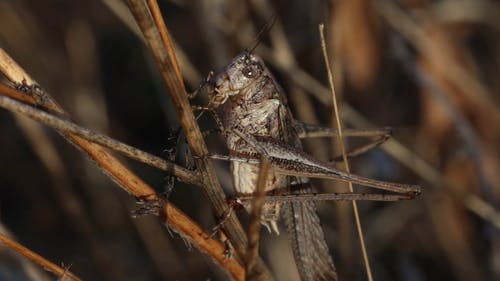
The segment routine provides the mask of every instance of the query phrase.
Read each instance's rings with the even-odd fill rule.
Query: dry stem
[[[81,281],[81,279],[72,273],[67,269],[62,268],[59,266],[49,261],[43,257],[20,244],[1,233],[0,234],[0,242],[4,244],[7,247],[23,256],[29,260],[30,260],[41,266],[46,270],[55,274],[62,278],[69,278],[76,281]]]
[[[262,210],[262,208],[265,202],[265,188],[269,172],[271,168],[270,162],[264,155],[261,157],[261,161],[257,184],[253,199],[251,203],[252,205],[252,210],[250,216],[250,221],[247,233],[248,233],[248,245],[245,259],[246,271],[246,276],[247,280],[255,280],[257,272],[255,272],[255,268],[258,255],[261,224],[260,222]]]
[[[350,173],[350,172],[345,145],[343,141],[342,127],[340,115],[340,111],[338,107],[332,73],[329,62],[326,47],[326,43],[324,35],[324,25],[320,24],[319,28],[320,32],[322,49],[327,71],[329,83],[331,91],[334,108],[334,115],[339,136],[339,144],[342,154],[344,166],[346,172]],[[373,281],[371,267],[364,239],[363,230],[361,226],[361,222],[357,205],[356,201],[352,201],[353,210],[360,243],[368,281]],[[348,182],[349,190],[352,194],[354,191],[352,182]]]

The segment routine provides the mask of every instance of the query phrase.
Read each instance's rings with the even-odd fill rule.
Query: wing
[[[337,280],[336,270],[329,252],[319,218],[316,212],[316,207],[315,202],[296,202],[283,204],[282,209],[282,214],[284,218],[296,263],[302,280]],[[296,192],[308,192],[311,188],[302,189]]]

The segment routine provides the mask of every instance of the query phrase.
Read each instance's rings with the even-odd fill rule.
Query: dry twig
[[[40,265],[46,270],[55,274],[62,278],[68,278],[75,281],[80,281],[81,279],[72,273],[67,269],[62,268],[59,266],[49,261],[43,257],[20,244],[1,233],[0,234],[0,243],[2,243],[7,247],[23,256],[28,259]]]
[[[324,35],[324,25],[320,24],[319,28],[321,39],[321,44],[323,52],[324,60],[326,66],[330,88],[332,94],[332,98],[334,107],[334,118],[336,122],[336,125],[339,136],[339,144],[342,155],[344,166],[346,172],[350,173],[350,169],[349,167],[345,145],[343,139],[342,127],[340,115],[340,111],[337,103],[337,99],[334,86],[333,77],[329,62],[328,57],[326,46],[326,41]],[[373,281],[371,267],[366,248],[363,232],[361,225],[361,221],[356,201],[352,201],[353,210],[357,228],[359,241],[361,245],[361,249],[362,253],[368,280]],[[354,191],[352,182],[348,182],[349,190],[352,194]]]
[[[265,188],[271,165],[268,159],[264,155],[261,157],[261,161],[256,189],[251,203],[252,205],[252,210],[250,216],[250,221],[247,233],[248,233],[248,245],[245,258],[246,272],[246,276],[247,280],[256,280],[258,272],[255,272],[255,268],[258,255],[261,224],[260,218],[261,219],[262,208],[265,202]]]

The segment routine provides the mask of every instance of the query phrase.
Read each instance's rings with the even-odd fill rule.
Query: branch
[[[57,265],[49,261],[43,257],[20,244],[1,233],[0,234],[0,243],[2,243],[7,247],[23,256],[28,259],[41,266],[46,270],[55,274],[62,278],[60,280],[68,280],[64,278],[69,278],[75,281],[81,281],[81,279],[72,273],[68,269],[64,269]]]

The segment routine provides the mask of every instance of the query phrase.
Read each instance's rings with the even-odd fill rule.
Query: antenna
[[[252,47],[249,49],[245,49],[245,51],[249,54],[251,54],[256,48],[260,43],[262,38],[261,38],[264,33],[269,31],[272,27],[276,21],[277,17],[276,14],[273,14],[269,20],[267,22],[262,28],[257,35],[253,43],[252,42]]]

